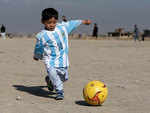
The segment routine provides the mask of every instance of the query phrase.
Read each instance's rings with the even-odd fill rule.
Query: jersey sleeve
[[[34,50],[34,57],[38,59],[42,59],[43,57],[43,53],[44,51],[42,41],[40,36],[38,34],[36,37],[36,42]]]
[[[68,34],[69,34],[81,24],[82,24],[82,20],[72,20],[65,23],[65,24]]]

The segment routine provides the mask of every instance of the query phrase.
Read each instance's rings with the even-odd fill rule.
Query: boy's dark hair
[[[58,20],[58,11],[53,8],[47,8],[43,10],[42,13],[42,19],[41,17],[42,22],[43,22],[52,18],[53,17]]]

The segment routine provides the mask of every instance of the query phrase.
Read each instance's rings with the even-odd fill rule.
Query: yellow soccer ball
[[[89,82],[84,88],[83,91],[83,96],[86,102],[91,105],[99,105],[103,104],[106,99],[108,94],[108,90],[106,86],[103,82],[94,80],[94,81]]]

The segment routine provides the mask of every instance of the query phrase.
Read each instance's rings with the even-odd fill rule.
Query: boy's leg
[[[57,70],[56,70],[58,75],[59,75],[60,78],[62,82],[63,82],[67,81],[69,77],[68,76],[68,69],[66,68],[57,68]]]
[[[68,80],[68,72],[67,68],[57,68],[57,70],[56,71],[62,82],[64,82]],[[56,90],[57,96],[56,95],[56,100],[62,100],[64,97],[64,91],[62,90]]]
[[[65,79],[66,82],[69,78],[68,74],[68,70],[66,70]]]
[[[53,91],[54,89],[54,87],[48,75],[47,77],[46,75],[45,80],[47,84],[48,90]]]
[[[65,77],[65,81],[67,81],[69,79],[68,68],[65,68],[65,73],[66,71]]]
[[[56,99],[57,100],[62,100],[64,97],[63,84],[63,82],[61,80],[60,75],[59,77],[57,70],[59,69],[53,68],[49,68],[48,71],[48,75],[50,79],[51,80],[53,85],[55,89],[57,94]]]
[[[63,90],[63,83],[60,78],[58,74],[57,73],[56,68],[51,68],[49,69],[48,70],[48,75],[56,91],[57,90]]]

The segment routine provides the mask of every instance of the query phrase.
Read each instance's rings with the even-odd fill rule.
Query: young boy
[[[68,34],[70,34],[72,30],[73,30],[79,26],[81,24],[89,25],[92,22],[89,20],[75,20],[69,21],[65,23],[57,23],[58,21],[58,13],[55,9],[51,8],[47,8],[42,11],[42,17],[41,21],[43,25],[44,23],[45,29],[38,33],[36,37],[37,41],[36,42],[33,59],[38,61],[39,59],[44,61],[48,75],[45,79],[47,83],[48,87],[49,90],[51,91],[55,90],[57,95],[55,99],[57,100],[61,100],[64,98],[63,83],[64,81],[68,80],[68,69],[69,65],[68,56]]]

